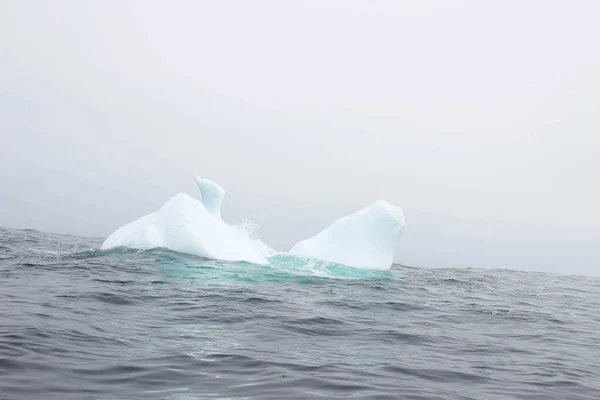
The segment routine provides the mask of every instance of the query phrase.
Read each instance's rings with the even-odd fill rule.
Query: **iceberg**
[[[188,195],[180,193],[169,200],[157,211],[142,217],[118,229],[108,237],[102,245],[102,250],[120,246],[138,249],[147,249],[161,247],[183,253],[192,254],[213,259],[233,261],[245,261],[258,264],[268,264],[266,257],[272,255],[273,251],[258,239],[251,240],[248,233],[227,224],[221,218],[221,205],[225,192],[223,188],[207,179],[194,176],[202,194],[202,202]]]
[[[232,226],[223,221],[220,213],[225,191],[221,186],[205,178],[194,176],[202,196],[202,202],[186,194],[180,193],[169,200],[158,210],[125,225],[113,232],[102,244],[102,249],[125,247],[137,249],[166,248],[178,252],[197,255],[208,258],[231,261],[244,261],[257,264],[268,264],[267,258],[280,254],[250,233],[256,228],[250,220],[238,226]],[[402,210],[385,201],[380,200],[352,214],[337,220],[326,229],[314,236],[298,243],[291,249],[290,254],[303,258],[319,259],[358,268],[387,270],[391,267],[402,231],[405,224]]]
[[[359,268],[387,270],[391,267],[399,241],[400,237],[405,225],[404,217],[401,208],[396,207],[385,201],[379,200],[353,214],[340,218],[327,228],[314,236],[298,243],[291,249],[290,253],[299,257],[320,259]]]

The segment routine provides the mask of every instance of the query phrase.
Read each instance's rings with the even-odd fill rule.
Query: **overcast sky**
[[[403,208],[407,224],[396,261],[413,266],[506,268],[600,275],[600,1],[350,1],[49,1],[1,0],[0,5],[0,226],[104,237],[120,226],[157,208],[179,191],[199,197],[191,174],[205,176],[226,188],[224,218],[232,224],[248,217],[260,225],[259,235],[268,243],[282,250],[328,226],[333,220],[381,198]]]

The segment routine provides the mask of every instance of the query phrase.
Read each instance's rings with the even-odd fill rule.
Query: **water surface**
[[[272,258],[269,266],[209,260],[159,249],[143,251],[120,249],[98,251],[102,240],[21,230],[0,229],[0,399],[201,399],[234,398],[279,399],[288,398],[425,399],[600,399],[600,280],[596,278],[498,270],[466,269],[433,270],[395,266],[389,271],[369,271],[282,255]]]

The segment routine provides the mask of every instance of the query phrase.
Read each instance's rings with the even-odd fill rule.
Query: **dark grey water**
[[[255,398],[266,399],[339,397],[393,399],[600,399],[600,279],[498,270],[463,269],[431,270],[395,266],[391,271],[374,272],[283,256],[273,258],[270,266],[212,261],[159,249],[147,251],[123,250],[99,251],[100,240],[22,230],[0,230],[0,399],[172,399]]]

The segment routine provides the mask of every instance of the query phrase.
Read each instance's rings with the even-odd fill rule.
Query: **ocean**
[[[477,269],[426,269],[397,265],[388,271],[368,271],[280,254],[270,259],[270,265],[217,261],[160,249],[140,251],[120,248],[100,251],[101,239],[44,233],[31,230],[0,229],[0,399],[297,399],[318,398],[399,399],[600,399],[600,278],[514,271]]]

